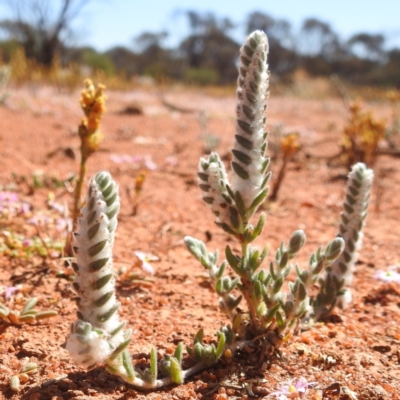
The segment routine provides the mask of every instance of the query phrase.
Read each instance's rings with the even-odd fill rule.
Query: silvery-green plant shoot
[[[220,309],[231,319],[231,328],[236,338],[245,339],[263,335],[280,340],[298,324],[303,316],[310,312],[309,289],[316,284],[320,273],[340,255],[344,247],[344,239],[337,238],[330,242],[324,250],[320,248],[311,256],[308,268],[302,270],[296,263],[294,267],[290,262],[305,243],[305,234],[301,230],[294,232],[287,243],[282,242],[276,251],[274,259],[266,269],[260,268],[268,253],[268,248],[259,248],[251,244],[260,234],[266,222],[265,214],[261,213],[256,224],[252,225],[249,221],[259,206],[267,197],[270,174],[267,170],[270,161],[265,155],[267,144],[267,133],[265,129],[268,88],[268,76],[267,62],[268,43],[266,35],[260,31],[255,31],[248,37],[240,52],[236,116],[236,132],[231,164],[232,174],[230,183],[224,164],[216,152],[200,160],[198,173],[199,183],[203,199],[217,218],[216,224],[229,233],[235,236],[241,245],[241,252],[236,254],[228,244],[225,249],[225,260],[218,264],[218,252],[213,253],[208,251],[203,242],[187,236],[185,242],[189,250],[202,264],[207,270],[219,296]],[[284,285],[293,266],[297,276],[294,282],[289,282],[287,292]],[[237,277],[233,279],[224,274],[228,265]],[[237,308],[243,299],[249,311],[244,313]]]
[[[131,329],[124,331],[125,323],[119,319],[118,310],[120,304],[115,297],[115,278],[112,259],[112,249],[114,242],[114,235],[117,225],[117,215],[120,207],[118,187],[108,172],[99,172],[90,182],[85,202],[78,225],[78,231],[74,234],[73,249],[76,259],[73,265],[76,276],[73,286],[77,293],[78,319],[72,324],[66,347],[75,363],[90,369],[104,363],[109,372],[119,376],[127,382],[136,386],[147,389],[155,388],[174,383],[182,383],[184,379],[218,360],[227,342],[225,332],[219,332],[219,346],[203,345],[200,332],[195,338],[192,353],[197,363],[186,371],[182,369],[183,344],[179,344],[173,355],[167,355],[159,362],[157,358],[157,350],[153,348],[150,355],[150,368],[143,371],[134,368],[131,357],[127,350],[131,337]],[[164,377],[158,378],[158,370]]]
[[[358,253],[362,246],[363,234],[363,228],[366,220],[369,198],[374,175],[373,170],[368,168],[362,163],[358,163],[353,166],[349,175],[346,190],[346,194],[341,215],[341,219],[338,236],[343,238],[345,242],[345,247],[342,253],[326,270],[319,280],[320,290],[314,304],[314,318],[318,319],[327,315],[337,305],[342,308],[346,308],[348,304],[352,301],[352,294],[350,288],[352,282],[355,267],[358,257]]]
[[[67,341],[67,349],[76,363],[90,368],[102,363],[106,363],[110,369],[114,370],[126,380],[133,380],[132,368],[130,358],[124,351],[130,341],[131,330],[123,331],[125,323],[120,321],[117,311],[120,305],[115,296],[115,281],[112,260],[112,248],[114,241],[114,235],[117,224],[117,215],[120,205],[117,185],[108,173],[100,172],[90,182],[84,206],[81,211],[78,228],[72,243],[76,259],[73,265],[76,276],[73,285],[77,293],[78,319],[71,327],[71,334]]]

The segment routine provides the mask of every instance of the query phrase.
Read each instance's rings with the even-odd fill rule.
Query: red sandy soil
[[[308,392],[308,399],[350,399],[352,394],[343,394],[347,387],[361,399],[400,399],[400,284],[377,281],[373,275],[379,270],[400,263],[400,205],[399,201],[400,159],[387,155],[380,155],[375,166],[375,179],[365,231],[364,245],[357,266],[353,288],[354,302],[346,311],[337,310],[329,320],[294,336],[270,357],[262,357],[259,350],[239,353],[230,362],[223,360],[213,367],[191,378],[182,385],[151,392],[140,392],[100,367],[88,372],[74,365],[65,349],[65,341],[76,312],[71,282],[56,272],[66,269],[57,254],[47,257],[33,256],[26,259],[0,254],[0,283],[5,286],[22,284],[23,291],[12,296],[15,309],[21,309],[24,299],[34,296],[39,298],[37,310],[55,309],[60,315],[51,319],[22,325],[0,324],[0,398],[38,400],[85,399],[93,397],[100,399],[262,399],[284,383],[302,377],[315,384]],[[207,274],[185,248],[182,237],[189,235],[205,241],[209,250],[224,249],[227,242],[236,250],[239,246],[213,223],[213,216],[201,199],[196,177],[198,159],[207,153],[198,111],[203,109],[208,118],[207,131],[221,140],[217,150],[226,161],[233,143],[235,98],[185,90],[169,90],[164,96],[179,109],[164,106],[155,92],[138,90],[128,93],[109,92],[108,109],[103,121],[104,140],[99,151],[88,161],[88,178],[100,170],[109,170],[120,186],[121,208],[114,252],[116,269],[131,268],[143,281],[119,280],[117,293],[122,305],[120,315],[134,331],[129,349],[137,360],[147,359],[152,344],[162,353],[170,353],[180,341],[190,345],[198,329],[204,328],[207,341],[215,340],[215,331],[228,322],[217,306],[217,296],[208,283]],[[335,159],[328,167],[328,159],[338,153],[340,135],[348,114],[341,100],[332,98],[304,99],[288,96],[276,96],[272,91],[269,103],[267,126],[272,131],[280,123],[286,131],[298,131],[302,148],[290,164],[277,201],[266,206],[267,222],[258,244],[270,243],[272,258],[276,248],[297,229],[306,230],[307,242],[297,260],[305,267],[310,253],[336,236],[348,170]],[[30,185],[12,177],[12,173],[30,178],[34,171],[41,170],[48,176],[64,179],[78,170],[79,139],[75,131],[82,115],[78,102],[79,93],[65,94],[48,88],[14,89],[6,107],[0,107],[0,190],[12,190],[32,207],[32,215],[46,209],[46,201],[51,191],[59,203],[71,202],[72,196],[65,188],[41,188],[33,190]],[[143,167],[127,163],[115,164],[109,157],[115,155],[150,155],[158,168],[148,171],[135,216],[127,193]],[[43,238],[59,235],[52,226],[40,227],[38,233],[20,216],[6,223],[0,218],[1,229],[30,235],[39,233]],[[9,389],[9,379],[27,359],[40,366],[16,394]],[[152,278],[141,269],[133,251],[151,252],[161,260],[152,262],[156,274]],[[378,117],[389,119],[390,107],[383,103],[369,104]],[[128,115],[119,111],[138,103],[143,109],[144,115]],[[272,161],[272,171],[277,172],[279,160]]]

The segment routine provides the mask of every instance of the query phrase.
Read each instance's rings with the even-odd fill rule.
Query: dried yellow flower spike
[[[295,132],[287,134],[281,137],[280,141],[280,145],[284,160],[285,159],[289,159],[299,150],[300,146],[298,139],[299,134]]]
[[[83,82],[85,86],[81,93],[80,104],[85,115],[79,127],[79,132],[82,142],[82,149],[86,154],[88,156],[97,150],[102,140],[103,136],[100,130],[100,125],[101,119],[106,109],[105,106],[106,96],[104,93],[105,86],[101,84],[98,84],[96,89],[91,79],[87,79]]]
[[[344,129],[344,135],[341,141],[343,152],[349,166],[359,161],[371,166],[373,165],[376,160],[379,142],[384,138],[386,127],[384,121],[375,119],[372,113],[364,110],[359,102],[352,102],[349,107],[350,114],[348,122]]]
[[[78,133],[81,140],[81,158],[79,176],[75,189],[74,200],[74,204],[72,214],[74,229],[76,228],[77,220],[79,214],[81,193],[86,170],[86,164],[87,160],[93,153],[97,151],[103,138],[100,128],[101,119],[106,109],[105,106],[106,96],[104,93],[105,85],[99,84],[95,87],[91,79],[84,80],[84,88],[81,92],[80,104],[85,115],[78,128]],[[70,233],[64,251],[65,255],[72,255],[71,242],[72,238]]]

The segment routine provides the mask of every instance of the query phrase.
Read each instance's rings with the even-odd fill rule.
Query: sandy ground
[[[353,288],[354,302],[346,311],[336,311],[329,320],[293,337],[280,348],[280,356],[262,357],[259,351],[240,353],[231,361],[222,360],[212,368],[193,377],[180,386],[147,393],[142,393],[100,368],[87,372],[72,364],[65,347],[65,340],[76,311],[71,283],[61,272],[68,272],[56,251],[48,250],[48,255],[29,254],[25,258],[23,250],[0,252],[0,284],[6,287],[20,285],[20,290],[6,300],[0,294],[0,300],[19,310],[28,297],[38,297],[37,310],[57,309],[59,315],[51,319],[22,325],[0,324],[0,398],[37,400],[86,399],[261,399],[287,382],[303,377],[316,384],[309,390],[308,399],[351,398],[351,392],[339,396],[336,389],[346,387],[362,399],[400,399],[400,284],[385,283],[374,278],[376,272],[400,263],[400,204],[398,198],[400,183],[400,159],[382,154],[378,159],[375,168],[376,178],[371,199],[363,246],[357,266]],[[191,108],[195,112],[182,112],[166,107],[153,92],[110,93],[103,125],[105,138],[100,150],[88,162],[88,178],[100,170],[108,170],[120,186],[121,208],[114,255],[116,270],[132,270],[138,280],[120,278],[117,293],[122,305],[120,315],[134,331],[129,349],[137,360],[146,359],[153,344],[163,353],[170,353],[180,341],[190,345],[198,329],[204,328],[207,340],[213,341],[215,331],[228,322],[217,307],[217,296],[210,286],[205,272],[183,246],[183,236],[188,235],[204,240],[210,250],[223,249],[228,241],[234,249],[239,246],[213,223],[213,217],[201,199],[196,177],[198,159],[209,152],[210,136],[219,139],[217,150],[226,160],[233,145],[235,97],[209,96],[199,91],[169,90],[165,98],[178,107]],[[8,232],[55,241],[62,239],[62,231],[57,230],[57,210],[48,210],[47,200],[53,196],[59,204],[71,204],[72,195],[69,187],[56,187],[55,181],[66,179],[78,170],[79,139],[75,131],[81,117],[77,93],[65,94],[44,88],[35,90],[21,89],[13,91],[7,107],[0,107],[0,190],[14,192],[30,209],[25,213],[0,219],[2,243]],[[311,252],[326,244],[336,235],[345,187],[346,167],[335,162],[328,166],[328,159],[338,153],[340,136],[347,114],[341,99],[304,99],[270,94],[267,126],[273,133],[279,126],[286,132],[295,131],[299,133],[301,149],[291,162],[277,201],[266,206],[267,222],[258,244],[270,243],[272,257],[281,240],[288,240],[294,230],[305,229],[308,241],[297,260],[305,265]],[[15,393],[9,389],[9,379],[27,360],[38,363],[38,371]],[[135,255],[135,251],[150,252],[160,259],[151,263],[156,275],[146,275]],[[144,169],[146,177],[135,214],[128,194]],[[377,116],[387,119],[391,111],[386,104],[370,104]],[[133,104],[141,104],[144,115],[129,115],[120,112]],[[32,185],[32,174],[40,171],[48,178],[42,187]],[[38,215],[45,216],[36,228],[29,220]],[[279,159],[272,162],[272,171],[277,172]]]

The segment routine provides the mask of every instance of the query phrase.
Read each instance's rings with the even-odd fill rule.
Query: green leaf
[[[202,256],[205,256],[207,253],[204,243],[196,239],[189,236],[185,236],[184,238],[184,242],[186,246],[189,251],[194,257],[200,261]]]
[[[265,159],[262,164],[261,171],[260,171],[263,175],[269,166],[270,164],[270,159],[269,157]],[[263,180],[263,185],[262,183],[261,188],[264,188],[269,179],[269,177],[267,181]],[[261,150],[263,155],[265,153],[265,149],[263,150]],[[266,148],[266,143],[264,143],[264,144]]]
[[[128,339],[127,339],[118,346],[117,347],[112,353],[109,358],[109,360],[115,360],[128,346],[131,340],[130,336]]]
[[[194,351],[194,359],[199,362],[203,361],[202,360],[203,354],[203,346],[200,342],[196,342],[193,349]]]
[[[158,373],[157,354],[157,350],[154,346],[151,348],[150,357],[150,378],[152,383],[154,383],[156,381]]]
[[[268,190],[262,190],[256,197],[253,201],[249,208],[251,211],[252,212],[257,209],[259,205],[263,203],[267,197],[268,193]],[[264,222],[265,224],[265,221]]]
[[[193,349],[192,349],[188,346],[186,346],[186,350],[190,358],[195,359],[195,355]]]
[[[108,292],[101,296],[92,303],[94,307],[101,307],[105,305],[112,297],[114,294],[114,290],[112,290]]]
[[[329,243],[325,251],[325,256],[329,261],[333,261],[343,252],[345,245],[343,238],[337,237]]]
[[[111,274],[107,274],[98,279],[92,283],[91,288],[94,290],[98,290],[102,288],[109,282],[113,275]]]
[[[240,269],[239,262],[235,255],[233,254],[231,249],[229,245],[227,245],[225,249],[225,255],[227,260],[229,264],[236,273],[239,273]]]
[[[128,375],[129,381],[127,382],[133,382],[134,380],[134,370],[131,357],[128,351],[125,349],[122,353],[122,363],[125,370],[127,377]]]
[[[290,239],[288,247],[288,251],[291,256],[297,254],[302,247],[304,246],[306,239],[304,232],[302,230],[298,230],[293,233]]]
[[[21,373],[29,374],[33,373],[37,371],[38,365],[36,363],[32,362],[29,362],[23,366],[20,372]]]
[[[252,159],[250,156],[243,152],[242,151],[233,149],[232,152],[233,156],[237,159],[242,163],[246,165],[250,165],[252,163]]]
[[[115,217],[119,210],[119,204],[117,204],[117,205],[106,213],[106,214],[110,221],[111,220]],[[110,232],[114,230],[115,228],[115,226],[112,230],[109,226],[109,230]]]
[[[277,276],[274,270],[273,264],[274,263],[270,262],[270,275],[271,275],[273,280],[275,281],[277,280]]]
[[[38,299],[36,297],[32,297],[34,298],[29,299],[25,305],[22,311],[21,310],[21,315],[22,315],[28,312],[33,309],[33,308],[37,303]]]
[[[231,305],[232,308],[230,309],[234,309],[238,306],[242,299],[242,295],[241,295],[237,297]]]
[[[303,283],[299,282],[299,283],[296,295],[297,300],[302,301],[307,297],[307,292],[305,286],[304,287]]]
[[[54,310],[46,310],[48,311],[43,311],[36,314],[35,319],[38,320],[39,320],[56,316],[58,315],[58,312]]]
[[[202,199],[206,204],[211,205],[213,204],[215,199],[212,197],[202,197]]]
[[[225,260],[221,265],[216,274],[216,278],[219,279],[222,277],[225,271],[227,263],[226,262]]]
[[[280,312],[278,311],[276,311],[275,316],[277,324],[279,328],[283,328],[284,327],[284,323],[283,318]]]
[[[274,282],[273,289],[273,293],[276,294],[279,292],[282,286],[284,281],[282,277],[280,278]]]
[[[198,171],[197,175],[199,178],[201,180],[205,182],[208,182],[209,175],[205,173],[199,172]]]
[[[247,135],[252,135],[254,131],[254,128],[248,123],[244,121],[238,119],[237,122],[238,125],[244,133],[249,134]]]
[[[318,262],[317,262],[315,266],[312,270],[312,274],[315,275],[319,274],[323,269],[326,263],[325,264],[324,259],[323,259]]]
[[[75,330],[74,331],[73,333],[86,337],[87,336],[91,333],[92,329],[92,328],[91,324],[80,320],[73,325]]]
[[[175,383],[178,384],[184,383],[183,382],[182,369],[180,364],[178,360],[174,357],[171,357],[169,361],[170,361],[170,367],[169,371],[171,380]]]
[[[265,317],[265,322],[268,323],[272,321],[275,316],[276,313],[280,307],[280,304],[275,304],[267,313]]]
[[[216,349],[215,354],[216,360],[218,360],[221,356],[224,350],[226,341],[226,338],[224,333],[220,332],[219,337],[218,345]]]
[[[220,227],[226,232],[232,235],[236,236],[237,234],[230,226],[225,223],[221,223],[217,221],[216,220],[215,224]]]
[[[117,328],[115,328],[112,332],[111,330],[110,336],[112,337],[114,336],[124,328],[126,324],[126,322],[123,322],[119,324]]]
[[[96,318],[98,322],[105,322],[111,318],[114,313],[118,310],[119,306],[119,304],[116,304],[109,309],[109,310],[104,313],[100,315]]]
[[[181,341],[177,346],[174,353],[174,357],[177,359],[180,364],[182,363],[183,353],[183,344]]]
[[[106,239],[95,244],[88,248],[88,255],[91,257],[93,257],[99,254],[104,248],[108,242],[108,240]]]
[[[270,170],[265,176],[260,187],[262,189],[264,189],[265,188],[267,184],[271,178],[272,177],[272,173]],[[268,191],[268,188],[265,189],[266,190]]]
[[[217,294],[222,295],[223,293],[223,278],[220,278],[216,283],[216,288],[215,286]]]
[[[262,298],[263,297],[262,284],[258,279],[256,282],[255,280],[253,287],[254,295],[257,301],[260,301]]]
[[[231,226],[232,225],[237,231],[240,227],[240,221],[238,211],[235,207],[229,207],[230,215],[229,214]]]
[[[260,255],[260,265],[264,260],[267,255],[268,255],[269,251],[269,245],[268,245],[264,247]]]
[[[201,344],[203,341],[204,330],[202,327],[197,333],[194,339],[194,344],[199,343]]]
[[[287,264],[289,260],[289,255],[287,251],[283,251],[283,252],[278,263],[278,265],[279,269],[283,269]]]
[[[249,175],[249,174],[241,165],[234,161],[232,161],[231,164],[232,168],[237,175],[244,180],[248,180],[250,176]]]
[[[88,268],[90,272],[97,272],[104,267],[107,263],[109,259],[110,258],[101,258],[90,263]]]
[[[251,269],[254,272],[259,266],[259,261],[258,263],[259,257],[259,252],[257,248],[253,248],[255,249],[251,249],[250,256],[247,263],[247,267]]]
[[[248,150],[252,150],[253,148],[253,142],[250,140],[240,135],[235,135],[235,138],[238,143],[243,147]]]
[[[90,240],[94,239],[93,238],[97,233],[98,232],[100,227],[100,223],[97,223],[90,227],[87,233],[88,239]]]
[[[235,195],[235,200],[237,208],[238,211],[243,220],[245,220],[247,215],[246,208],[242,197],[240,192],[236,190]]]
[[[235,196],[229,184],[226,184],[225,187],[229,195],[232,200],[235,200]]]

